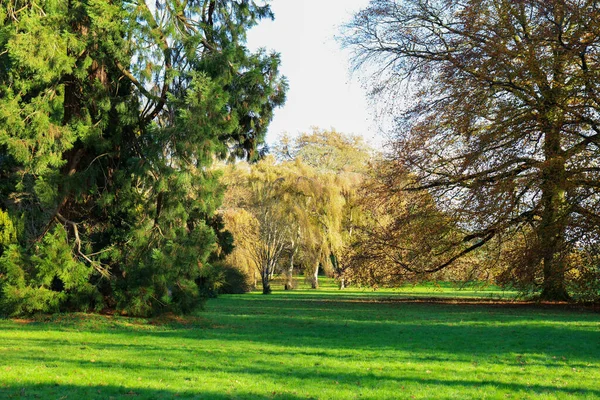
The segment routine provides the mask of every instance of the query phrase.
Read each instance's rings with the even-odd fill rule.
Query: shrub
[[[252,285],[248,276],[238,268],[224,262],[218,261],[212,265],[204,268],[201,278],[197,282],[201,293],[208,297],[216,297],[220,294],[241,294],[246,293],[252,290]]]
[[[248,275],[238,268],[231,265],[226,264],[222,264],[220,267],[223,273],[224,277],[224,282],[219,291],[220,294],[241,294],[246,293],[251,291],[253,286]]]
[[[572,269],[568,275],[569,290],[573,298],[578,301],[587,302],[596,302],[600,301],[600,266],[594,263],[595,264],[586,264],[580,265],[576,268]]]

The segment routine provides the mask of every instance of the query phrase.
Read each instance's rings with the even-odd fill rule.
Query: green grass
[[[375,300],[389,299],[426,298],[449,298],[499,300],[509,300],[518,298],[520,294],[516,291],[504,290],[496,286],[479,283],[428,282],[415,285],[408,284],[398,288],[380,288],[374,289],[370,287],[355,287],[351,286],[342,291],[339,290],[338,285],[333,278],[319,277],[319,291],[311,290],[310,285],[300,276],[296,281],[300,292],[306,296],[313,295],[319,297],[327,296],[342,297],[351,297]],[[272,283],[273,289],[283,289],[283,279],[275,278]]]
[[[45,322],[0,320],[0,398],[85,399],[160,399],[183,398],[216,399],[484,399],[533,399],[600,398],[600,314],[584,311],[489,305],[439,304],[400,301],[421,295],[472,296],[443,286],[439,292],[426,287],[407,288],[403,291],[334,290],[329,283],[320,291],[301,290],[264,296],[257,293],[225,296],[209,301],[205,310],[196,317],[180,321],[160,321],[79,314],[53,317]]]

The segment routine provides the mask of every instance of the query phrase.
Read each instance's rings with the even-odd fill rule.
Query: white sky
[[[339,35],[339,27],[350,19],[352,14],[368,4],[368,0],[272,0],[270,4],[275,15],[275,21],[262,21],[248,33],[248,47],[253,50],[262,47],[280,52],[282,60],[281,72],[288,78],[289,86],[286,105],[276,110],[267,135],[267,143],[274,144],[284,131],[292,135],[310,130],[311,125],[327,129],[333,127],[339,132],[362,135],[368,143],[376,147],[381,142],[366,99],[365,92],[356,78],[352,78],[349,71],[348,52],[342,51],[334,36]]]

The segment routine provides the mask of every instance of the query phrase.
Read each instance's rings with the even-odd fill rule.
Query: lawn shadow
[[[313,368],[294,369],[293,374],[271,364],[260,364],[253,368],[225,368],[202,372],[229,373],[239,377],[247,375],[254,380],[275,380],[282,383],[280,389],[267,395],[246,390],[242,387],[228,389],[224,387],[220,391],[188,388],[177,390],[156,389],[145,387],[134,387],[103,385],[44,384],[11,384],[0,387],[0,398],[5,399],[17,398],[22,399],[103,399],[197,399],[254,399],[258,400],[271,399],[303,399],[336,398],[331,396],[323,397],[316,395],[297,395],[298,390],[302,392],[304,388],[294,385],[294,392],[284,384],[291,379],[307,382],[308,385],[325,382],[336,385],[345,390],[367,380],[365,374],[353,372],[330,371]],[[397,376],[379,374],[371,377],[379,385],[395,386],[399,388],[405,385],[418,385],[431,391],[436,399],[456,398],[457,391],[463,394],[463,398],[472,398],[478,390],[499,390],[514,393],[545,394],[553,396],[572,396],[592,398],[600,398],[600,390],[578,387],[563,387],[552,385],[510,382],[510,383],[495,379],[483,380],[452,378],[450,373],[448,379],[432,378],[425,378],[416,374]],[[359,398],[370,399],[381,399],[378,395],[363,395]],[[399,395],[385,398],[403,398]],[[185,370],[188,375],[194,371]],[[138,366],[137,371],[145,366]],[[445,389],[451,389],[450,393]],[[309,386],[307,392],[311,391]]]
[[[483,381],[458,368],[482,360],[531,377],[539,367],[558,376],[576,369],[589,370],[590,366],[597,367],[600,356],[600,317],[595,313],[562,310],[505,308],[494,305],[438,304],[415,302],[365,302],[347,298],[272,296],[247,296],[232,296],[211,300],[201,318],[192,319],[190,324],[168,323],[157,327],[140,320],[102,317],[102,331],[94,330],[94,315],[86,323],[85,318],[62,319],[59,323],[15,323],[0,320],[0,365],[37,365],[48,369],[69,367],[94,372],[109,370],[116,374],[141,371],[151,377],[164,373],[174,377],[183,374],[245,376],[247,381],[260,380],[283,382],[294,379],[305,384],[316,380],[347,385],[368,377],[384,385],[416,384],[470,391],[483,386],[511,392],[550,392],[571,396],[600,397],[600,390],[582,386],[584,382],[575,381],[568,386],[553,384],[550,380],[529,384],[489,373]],[[30,398],[61,398],[48,393],[62,393],[70,398],[106,399],[111,396],[118,398],[204,398],[211,399],[240,398],[305,398],[290,392],[268,395],[247,392],[226,393],[225,389],[213,392],[159,390],[102,386],[78,386],[26,385],[21,387],[14,383],[3,387],[0,381],[0,398],[11,396]],[[343,368],[346,362],[351,362],[361,356],[366,362],[403,366],[401,375],[385,371],[374,373]],[[2,352],[7,349],[20,349],[23,337],[11,336],[15,331],[52,332],[48,338],[31,337],[26,339],[29,349]],[[440,377],[426,377],[417,365],[451,365],[456,363]],[[103,351],[122,354],[123,360],[118,363],[101,357],[93,361],[83,357],[88,353]],[[185,359],[181,365],[173,363],[155,364],[159,358]],[[320,360],[334,360],[338,368],[319,368]],[[81,352],[67,353],[73,346],[80,346]],[[305,365],[294,363],[295,359],[302,359]],[[55,353],[38,351],[51,348]],[[86,333],[94,333],[92,342]]]
[[[0,398],[5,399],[81,399],[89,400],[126,399],[145,400],[178,399],[226,400],[235,399],[254,399],[258,400],[287,399],[293,400],[302,399],[306,400],[307,396],[301,397],[285,391],[281,393],[275,392],[268,396],[236,389],[230,393],[226,393],[214,391],[174,390],[164,390],[137,387],[133,388],[106,385],[88,386],[48,384],[35,384],[33,385],[17,385],[4,387],[0,386]]]

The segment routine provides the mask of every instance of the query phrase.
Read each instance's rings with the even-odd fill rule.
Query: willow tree
[[[519,269],[529,275],[532,283],[540,283],[542,299],[568,299],[565,281],[568,255],[585,241],[598,243],[600,171],[598,167],[600,136],[600,2],[572,0],[465,0],[372,0],[367,7],[355,15],[346,32],[346,44],[353,49],[356,65],[376,74],[373,89],[379,96],[405,94],[397,119],[399,123],[394,150],[396,159],[415,174],[416,180],[404,186],[405,190],[428,191],[445,211],[453,213],[463,230],[464,235],[445,251],[447,262],[515,232],[525,232],[528,240]],[[435,271],[449,264],[445,261],[423,270]]]
[[[253,164],[238,164],[227,169],[223,179],[228,187],[223,209],[227,229],[233,232],[235,247],[233,257],[247,265],[237,267],[242,269],[255,267],[261,277],[263,294],[271,294],[271,280],[281,262],[286,251],[290,250],[289,244],[297,232],[299,219],[293,196],[295,191],[290,190],[290,184],[293,180],[286,165],[276,165],[270,157]]]
[[[373,150],[366,144],[361,136],[350,135],[337,131],[333,128],[328,130],[313,127],[311,132],[303,132],[295,137],[284,135],[274,149],[275,156],[282,160],[291,160],[300,159],[306,164],[320,171],[343,173],[363,173],[367,171],[369,162],[373,155]]]
[[[255,265],[261,276],[264,294],[271,292],[270,281],[275,272],[284,272],[287,288],[292,287],[293,268],[296,263],[302,264],[306,278],[317,289],[319,266],[330,268],[332,254],[336,254],[342,244],[341,227],[345,201],[339,179],[333,174],[319,172],[299,160],[277,163],[274,158],[268,157],[252,165],[240,163],[227,168],[223,179],[228,187],[222,212],[227,222],[226,226],[234,235],[235,250],[232,259],[242,260],[246,258],[245,265]]]
[[[312,235],[314,241],[319,243],[324,251],[315,265],[321,264],[330,267],[341,288],[345,287],[345,272],[349,266],[353,243],[356,238],[355,226],[359,224],[364,214],[359,202],[362,195],[359,191],[371,167],[371,163],[375,158],[376,152],[364,142],[362,137],[341,133],[332,128],[328,130],[313,127],[312,131],[301,133],[295,137],[284,136],[275,148],[275,153],[278,158],[284,160],[297,160],[313,169],[312,173],[307,173],[316,184],[311,188],[316,191],[314,199],[323,199],[320,208],[313,208],[310,212],[319,235]],[[318,268],[315,268],[311,280],[314,285],[318,285]]]
[[[18,243],[9,245],[0,261],[0,305],[8,313],[113,307],[132,314],[145,315],[166,310],[188,311],[200,300],[195,281],[217,244],[212,219],[222,194],[216,175],[207,167],[215,157],[255,157],[275,108],[284,101],[285,82],[278,74],[279,56],[262,51],[252,54],[244,46],[247,30],[263,18],[272,18],[270,8],[253,1],[198,0],[194,1],[167,0],[159,2],[85,0],[55,1],[7,0],[0,5],[0,205],[18,225]]]
[[[320,285],[318,279],[320,267],[327,271],[333,267],[332,259],[343,246],[342,236],[341,232],[345,200],[342,194],[341,179],[331,172],[319,172],[297,161],[296,165],[301,167],[296,186],[297,198],[297,207],[301,210],[297,214],[300,225],[300,235],[299,240],[300,256],[304,263],[304,274],[314,290]]]

